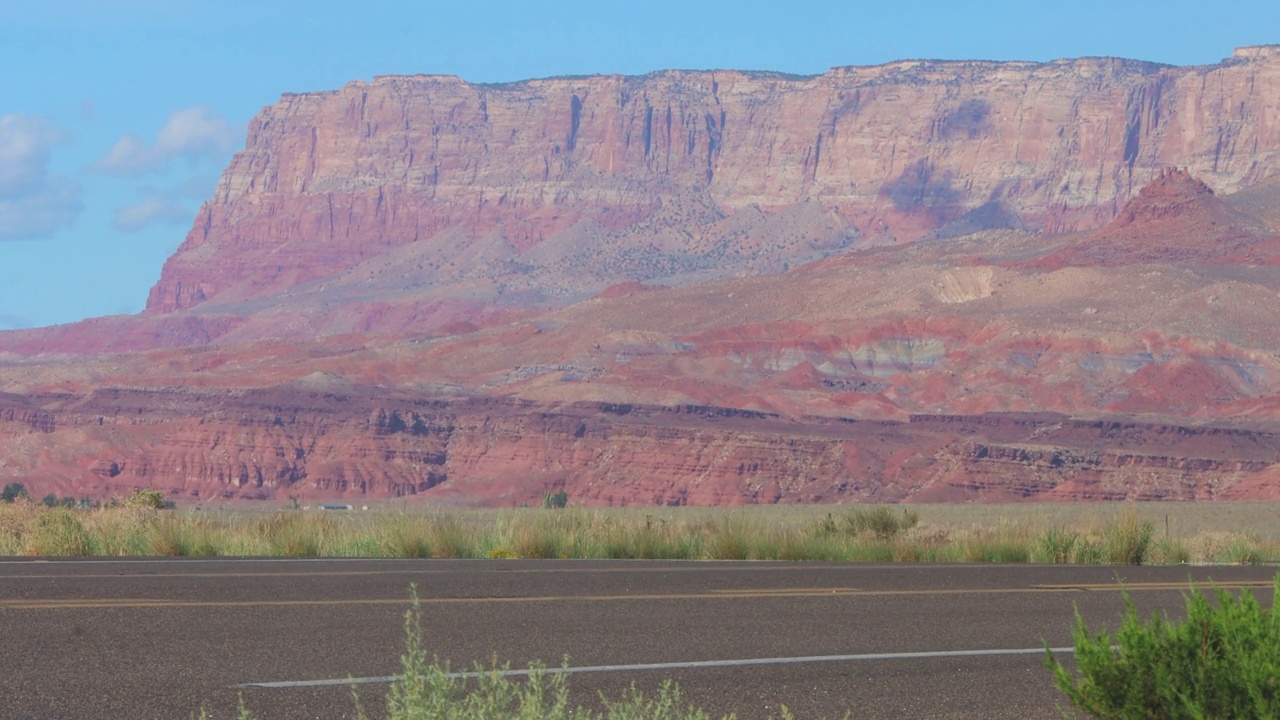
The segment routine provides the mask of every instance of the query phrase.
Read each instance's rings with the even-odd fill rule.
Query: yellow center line
[[[784,588],[762,589],[718,589],[710,592],[727,596],[760,596],[810,594],[855,594],[859,592],[856,588],[844,587],[829,587],[827,588]]]
[[[0,600],[0,609],[142,608],[190,607],[307,606],[370,605],[407,604],[411,602],[406,598],[357,598],[328,600],[315,599],[279,600],[177,600],[155,599],[56,599]],[[856,589],[839,591],[827,590],[770,590],[757,593],[741,592],[726,593],[717,591],[698,593],[603,595],[512,596],[420,598],[422,605],[466,604],[654,601],[696,599],[740,599],[754,597],[818,597],[860,594]]]
[[[472,574],[471,569],[456,568],[422,569],[397,569],[360,571],[250,572],[101,573],[89,574],[33,574],[7,575],[0,573],[0,581],[9,580],[149,579],[190,578],[287,578],[399,575]],[[743,565],[705,565],[698,561],[690,561],[689,565],[676,567],[598,568],[505,568],[484,569],[480,572],[498,575],[517,574],[544,574],[553,573],[568,574],[625,573],[656,573],[742,571],[762,572],[791,571],[831,571],[831,566],[752,566],[750,562]]]
[[[854,588],[791,588],[721,589],[703,592],[647,594],[451,597],[426,597],[419,600],[425,605],[545,603],[758,599],[911,596],[937,596],[1071,593],[1093,591],[1105,592],[1179,590],[1187,588],[1187,583],[1150,582],[1126,584],[1091,584],[1037,585],[1009,588],[946,588],[865,590]],[[410,601],[405,598],[307,599],[279,600],[178,600],[158,598],[73,598],[69,599],[20,599],[0,600],[0,610],[71,609],[242,607],[281,607],[385,605],[407,605]],[[1271,581],[1242,581],[1216,584],[1214,588],[1230,589],[1270,587]]]
[[[1125,583],[1119,584],[1113,583],[1041,584],[1032,587],[1045,590],[1059,591],[1080,590],[1078,591],[1111,590],[1179,590],[1188,589],[1192,586],[1186,580],[1176,582],[1157,582]],[[1197,589],[1212,588],[1234,589],[1249,588],[1268,588],[1273,586],[1275,580],[1246,580],[1226,583],[1196,583]]]

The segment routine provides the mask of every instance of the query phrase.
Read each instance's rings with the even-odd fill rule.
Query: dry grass
[[[974,562],[1111,564],[1268,563],[1280,561],[1280,532],[1273,504],[914,506],[857,506],[555,510],[458,510],[383,508],[367,512],[273,511],[160,511],[129,506],[80,510],[47,507],[23,501],[0,505],[0,555],[107,556],[268,556],[306,557],[716,559],[896,562]]]

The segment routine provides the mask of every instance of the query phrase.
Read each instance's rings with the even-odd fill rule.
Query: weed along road
[[[1068,647],[1076,606],[1091,626],[1116,625],[1123,607],[1118,578],[1144,614],[1159,607],[1180,615],[1187,581],[1251,588],[1269,604],[1274,568],[940,565],[853,565],[707,562],[303,560],[170,560],[0,561],[0,718],[189,718],[206,708],[212,718],[233,718],[239,694],[259,718],[340,718],[353,716],[350,679],[355,679],[364,704],[376,718],[384,703],[385,678],[397,672],[411,582],[420,593],[425,638],[433,652],[459,670],[496,660],[517,669],[539,659],[554,667],[567,662],[574,701],[595,704],[599,691],[615,697],[632,683],[651,691],[665,678],[677,680],[690,703],[745,718],[776,716],[783,703],[800,717],[908,718],[1056,718],[1061,701],[1043,664],[1043,646]]]

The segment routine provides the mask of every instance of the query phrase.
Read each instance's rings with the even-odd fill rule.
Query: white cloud
[[[0,241],[37,239],[51,236],[58,230],[73,223],[83,208],[79,186],[73,179],[54,176],[37,190],[17,197],[0,197]]]
[[[47,237],[77,218],[82,208],[79,185],[72,177],[50,173],[49,164],[52,147],[67,141],[67,136],[48,119],[18,113],[0,116],[0,240],[17,240]]]
[[[126,134],[119,139],[107,154],[94,163],[91,169],[108,174],[135,176],[153,172],[163,172],[174,159],[183,158],[194,164],[210,161],[220,162],[235,149],[242,136],[242,131],[204,105],[173,112],[150,145],[135,134]]]
[[[45,181],[48,173],[47,167],[52,146],[65,141],[65,136],[48,120],[19,113],[0,116],[0,197],[15,197],[31,191]]]
[[[207,107],[194,107],[173,113],[157,135],[156,150],[165,155],[182,155],[198,158],[210,155],[221,155],[231,152],[241,138],[241,132],[229,124],[226,119],[213,113]]]
[[[28,319],[18,315],[6,313],[0,313],[0,330],[30,328],[34,324]]]
[[[118,209],[113,220],[113,225],[117,230],[127,233],[137,232],[154,223],[181,224],[190,222],[195,214],[192,210],[159,194],[154,194],[138,202]]]
[[[133,233],[157,223],[176,224],[189,223],[196,214],[191,201],[206,199],[217,181],[216,174],[210,174],[211,165],[223,163],[241,140],[243,132],[206,106],[197,106],[172,112],[151,143],[134,134],[124,134],[107,153],[88,169],[106,174],[134,177],[150,174],[167,174],[173,183],[167,188],[140,187],[141,199],[116,211],[113,221],[114,228],[119,232]],[[173,164],[181,159],[187,160],[187,172],[172,173]]]
[[[139,175],[154,169],[160,162],[153,149],[148,147],[140,138],[132,134],[126,134],[119,139],[106,156],[94,163],[92,169],[105,173],[123,175]]]

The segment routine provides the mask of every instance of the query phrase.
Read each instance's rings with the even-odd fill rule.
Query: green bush
[[[135,489],[128,499],[123,503],[128,507],[163,510],[167,504],[164,496],[161,491],[152,489]]]
[[[1213,718],[1280,718],[1280,617],[1271,609],[1263,608],[1247,589],[1237,596],[1223,589],[1216,592],[1216,605],[1194,587],[1186,597],[1187,620],[1177,623],[1158,613],[1144,624],[1126,593],[1126,610],[1121,627],[1114,639],[1106,630],[1092,635],[1078,612],[1074,635],[1076,668],[1075,674],[1050,653],[1046,659],[1058,688],[1067,695],[1072,705],[1097,718],[1118,719],[1206,720]],[[1280,594],[1280,575],[1276,576],[1275,591]]]
[[[7,483],[0,492],[0,502],[10,503],[20,499],[29,497],[23,483]]]
[[[918,513],[904,508],[900,513],[882,505],[871,508],[855,507],[846,512],[843,517],[838,520],[829,514],[814,527],[814,534],[820,537],[843,534],[851,537],[870,535],[882,540],[892,539],[900,533],[915,527],[919,522]]]

